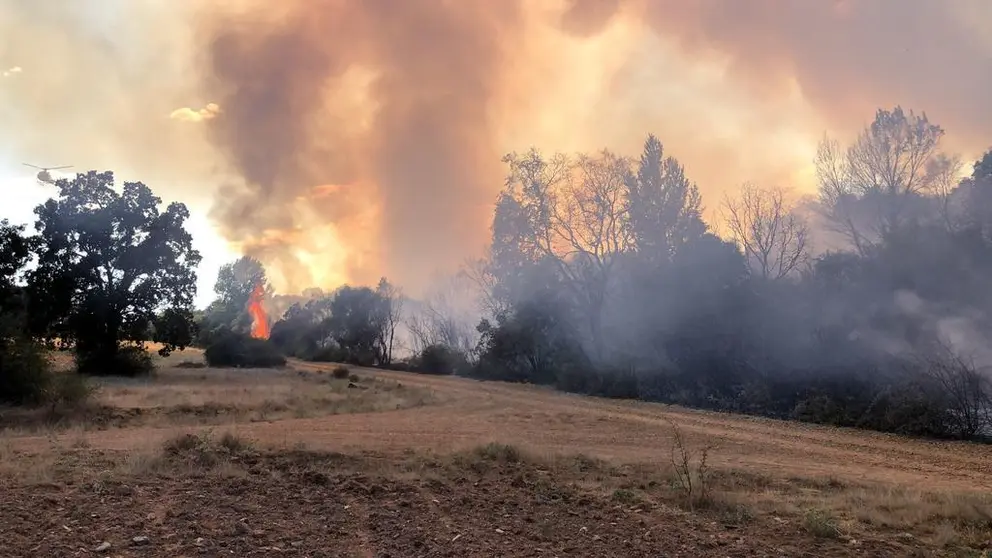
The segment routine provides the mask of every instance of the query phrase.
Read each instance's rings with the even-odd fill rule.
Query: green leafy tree
[[[17,278],[31,257],[32,251],[32,239],[25,235],[23,226],[13,225],[5,219],[0,221],[0,329],[8,325],[13,326],[11,320],[23,318],[23,301],[22,290],[16,283]],[[4,328],[4,332],[10,328]]]
[[[24,227],[10,224],[6,219],[0,222],[0,401],[13,404],[38,403],[43,400],[51,384],[50,367],[40,347],[25,332],[26,314],[24,290],[17,281],[32,255],[33,240],[24,234]]]
[[[28,278],[33,330],[47,337],[75,347],[78,356],[93,365],[86,372],[111,373],[124,344],[143,346],[157,313],[172,309],[171,319],[184,316],[190,320],[196,280],[195,270],[201,258],[184,226],[190,214],[183,203],[170,203],[164,211],[160,210],[161,200],[145,185],[139,182],[125,182],[120,190],[116,189],[113,172],[92,171],[54,182],[59,195],[36,208],[37,221],[38,265]],[[163,354],[184,345],[183,339],[163,336]]]

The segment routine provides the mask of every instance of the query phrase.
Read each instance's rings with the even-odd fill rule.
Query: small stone
[[[111,547],[111,543],[104,541],[94,548],[94,552],[104,552],[108,551]]]
[[[601,540],[601,537],[598,535],[594,535],[592,538],[592,540],[597,541]]]
[[[144,545],[149,544],[150,540],[147,536],[136,536],[132,538],[132,542],[136,545]]]
[[[197,537],[194,542],[194,545],[199,546],[203,546],[204,542],[204,538],[202,537]]]
[[[505,532],[501,529],[498,528],[494,531],[498,534],[504,534]]]
[[[456,541],[463,536],[461,535],[463,534],[457,534],[452,538],[451,542],[455,542]]]

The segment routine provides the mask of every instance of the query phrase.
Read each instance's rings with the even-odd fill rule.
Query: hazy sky
[[[925,112],[948,130],[947,147],[972,160],[992,143],[992,2],[981,0],[498,0],[306,0],[213,2],[206,0],[0,0],[0,186],[19,193],[0,212],[15,221],[30,221],[30,208],[45,196],[21,162],[115,170],[121,177],[146,181],[162,198],[186,201],[195,217],[190,227],[203,254],[200,301],[208,300],[216,266],[244,251],[264,260],[279,291],[374,280],[383,273],[416,292],[436,271],[449,269],[483,249],[494,197],[503,183],[499,155],[535,145],[545,151],[611,149],[635,155],[647,133],[655,133],[698,183],[710,210],[743,181],[811,190],[814,146],[826,131],[844,138],[871,119],[876,108],[897,105]]]

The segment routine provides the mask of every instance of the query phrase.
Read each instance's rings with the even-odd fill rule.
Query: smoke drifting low
[[[948,129],[950,145],[973,156],[992,142],[992,107],[985,96],[992,87],[992,5],[984,1],[877,0],[824,2],[704,0],[460,0],[287,0],[277,3],[248,0],[225,4],[194,1],[79,1],[69,10],[33,0],[0,1],[0,90],[6,142],[12,155],[40,163],[129,169],[156,188],[177,188],[166,197],[196,196],[203,180],[215,184],[211,215],[229,241],[268,264],[281,291],[374,279],[384,273],[413,291],[424,286],[435,269],[452,267],[484,245],[494,194],[502,185],[501,153],[535,144],[546,151],[609,148],[632,152],[649,132],[657,133],[710,199],[746,180],[807,186],[812,149],[824,130],[847,134],[871,118],[876,107],[899,104],[924,111]]]

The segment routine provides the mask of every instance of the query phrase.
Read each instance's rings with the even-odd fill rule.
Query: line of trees
[[[921,115],[898,108],[878,111],[873,122],[847,147],[825,138],[816,157],[819,197],[811,206],[825,226],[819,238],[838,247],[814,255],[812,227],[785,190],[748,185],[722,203],[729,238],[720,238],[703,222],[701,196],[676,159],[665,155],[660,140],[650,135],[639,160],[630,160],[605,150],[592,156],[545,156],[535,150],[507,156],[508,178],[496,204],[489,256],[473,269],[487,308],[471,374],[485,378],[551,384],[566,390],[616,397],[633,397],[695,406],[915,434],[973,437],[988,433],[992,409],[989,386],[989,291],[992,268],[992,151],[975,164],[973,175],[959,182],[960,162],[940,150],[944,130]]]
[[[592,154],[547,156],[535,150],[505,156],[506,182],[495,203],[488,253],[422,300],[411,300],[384,278],[375,286],[343,286],[328,294],[316,289],[297,298],[273,294],[261,263],[246,256],[221,268],[214,303],[200,313],[192,310],[198,255],[184,226],[189,213],[181,203],[165,207],[143,183],[126,183],[118,191],[111,173],[90,172],[55,182],[56,196],[36,209],[35,235],[3,221],[0,236],[0,399],[17,402],[40,398],[47,388],[26,371],[39,366],[42,345],[73,349],[81,373],[137,373],[150,367],[143,343],[157,340],[165,353],[194,343],[229,356],[251,353],[268,362],[282,362],[282,355],[552,385],[565,390],[915,434],[972,438],[987,435],[992,418],[988,366],[992,361],[989,290],[992,267],[992,150],[961,180],[961,161],[942,150],[943,129],[925,116],[898,108],[881,111],[848,146],[825,137],[815,158],[818,198],[798,203],[787,189],[747,183],[721,201],[722,236],[704,222],[702,197],[683,166],[651,135],[636,160],[605,150]],[[269,341],[246,345],[252,321],[245,308],[251,291],[261,284],[275,320]]]

